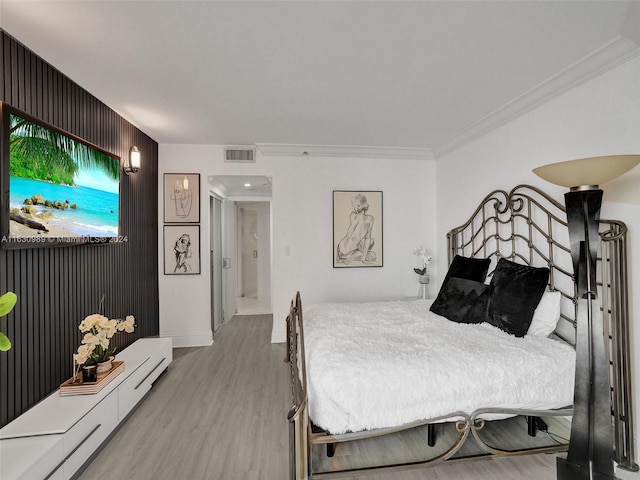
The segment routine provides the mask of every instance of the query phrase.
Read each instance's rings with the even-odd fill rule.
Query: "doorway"
[[[271,203],[267,201],[236,201],[237,233],[237,287],[236,311],[238,315],[266,314],[271,312]]]
[[[213,200],[210,206],[212,231],[220,232],[222,247],[217,249],[212,248],[211,293],[212,328],[220,325],[216,322],[216,300],[219,294],[221,298],[217,305],[222,307],[222,323],[229,320],[235,315],[272,314],[271,305],[271,214],[272,177],[239,175],[216,175],[208,177],[210,196],[221,201],[221,215],[216,215],[217,207]],[[244,298],[240,292],[243,259],[239,208],[246,208],[247,219],[251,218],[251,222],[243,229],[255,240],[253,245],[247,240],[249,247],[244,255],[249,271],[244,273],[245,281],[249,278]],[[210,245],[213,246],[220,240],[212,236]],[[250,272],[252,267],[257,276],[250,279]],[[251,211],[255,210],[255,218]],[[255,260],[255,266],[250,266]]]

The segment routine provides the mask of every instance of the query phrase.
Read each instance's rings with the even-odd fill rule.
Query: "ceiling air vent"
[[[225,147],[225,162],[232,163],[255,163],[256,159],[256,150],[254,146],[232,146],[228,147]]]

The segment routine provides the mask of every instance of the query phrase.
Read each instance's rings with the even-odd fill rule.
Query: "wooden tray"
[[[61,384],[59,391],[59,395],[63,396],[70,395],[81,395],[96,394],[105,386],[121,373],[124,371],[124,361],[113,361],[113,365],[112,369],[104,374],[98,375],[97,382],[73,383],[73,379],[70,379]]]

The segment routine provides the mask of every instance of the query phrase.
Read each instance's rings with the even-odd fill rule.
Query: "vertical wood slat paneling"
[[[159,334],[158,312],[157,185],[157,143],[127,122],[83,89],[0,29],[0,100],[114,153],[124,159],[133,143],[139,147],[143,156],[142,170],[134,176],[121,175],[120,194],[120,215],[121,233],[127,236],[128,242],[115,245],[82,245],[69,247],[16,250],[0,250],[0,294],[8,290],[16,292],[19,300],[13,312],[6,317],[7,332],[14,346],[9,352],[0,352],[0,428],[56,389],[71,373],[71,357],[82,338],[77,326],[84,316],[97,311],[101,297],[105,294],[105,315],[118,318],[131,313],[136,316],[137,328],[135,334],[118,336],[116,344],[122,348],[141,336],[150,336]]]

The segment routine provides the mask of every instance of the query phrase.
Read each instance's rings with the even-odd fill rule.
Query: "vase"
[[[429,284],[429,275],[430,274],[426,273],[418,276],[419,282],[419,286],[418,299],[426,300],[427,296],[427,284]]]
[[[97,382],[97,365],[93,364],[94,365],[82,365],[82,382],[84,383]]]
[[[107,361],[101,362],[97,364],[97,374],[102,374],[106,373],[112,369],[112,361],[115,359],[112,355]]]

